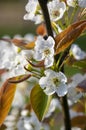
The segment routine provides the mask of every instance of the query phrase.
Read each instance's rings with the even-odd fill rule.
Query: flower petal
[[[35,53],[34,54],[34,59],[38,61],[40,61],[44,59],[44,57],[43,53],[37,52]]]
[[[62,97],[66,95],[68,91],[67,90],[67,85],[62,83],[57,87],[59,88],[56,88],[56,93],[57,93],[59,97]]]
[[[47,83],[47,77],[43,77],[39,80],[39,84],[42,89],[44,89],[47,85],[48,81]]]
[[[53,87],[49,87],[51,86],[47,87],[46,86],[46,90],[45,88],[44,91],[46,94],[47,95],[51,95],[55,93],[55,89],[54,91]]]
[[[53,65],[54,59],[53,57],[49,57],[45,58],[44,64],[46,68],[47,68]]]
[[[50,36],[49,36],[47,40],[48,44],[48,45],[50,48],[54,47],[55,43],[54,39]]]
[[[59,72],[58,74],[57,72],[57,77],[59,80],[60,81],[63,83],[66,83],[67,81],[67,79],[65,75],[61,72]]]

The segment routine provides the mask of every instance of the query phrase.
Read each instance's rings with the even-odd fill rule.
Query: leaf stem
[[[73,11],[69,22],[71,24],[73,21],[75,15],[78,9],[78,7],[76,6]]]

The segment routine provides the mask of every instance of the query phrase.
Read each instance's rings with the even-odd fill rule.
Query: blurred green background
[[[11,36],[14,36],[15,34],[19,34],[23,35],[30,32],[30,33],[34,33],[35,31],[35,27],[37,26],[34,26],[34,24],[32,22],[23,20],[23,16],[24,16],[26,12],[25,9],[25,5],[27,4],[28,0],[0,0],[0,37],[7,34]]]

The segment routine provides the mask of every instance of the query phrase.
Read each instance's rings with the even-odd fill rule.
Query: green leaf
[[[86,71],[86,59],[85,59],[83,60],[82,60],[74,62],[73,67],[78,67],[80,69],[85,69]]]
[[[53,96],[47,96],[43,91],[39,85],[37,84],[32,90],[30,95],[31,103],[33,109],[37,116],[39,120],[39,121],[43,120],[43,119],[45,115],[48,110],[50,104],[51,98]]]

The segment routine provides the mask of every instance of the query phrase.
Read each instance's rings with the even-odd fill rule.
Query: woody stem
[[[47,6],[47,1],[49,0],[38,0],[42,10],[45,22],[48,35],[48,36],[52,36],[54,38],[52,29],[51,24],[50,18]],[[65,130],[71,130],[71,126],[70,119],[69,109],[67,99],[67,95],[65,95],[65,96],[60,98],[61,103],[63,111],[64,118]],[[60,66],[64,60],[64,57],[66,56],[63,56],[60,62]],[[58,55],[54,57],[56,58],[54,59],[58,60],[59,55]],[[61,71],[64,72],[64,67],[63,68],[62,66]]]

